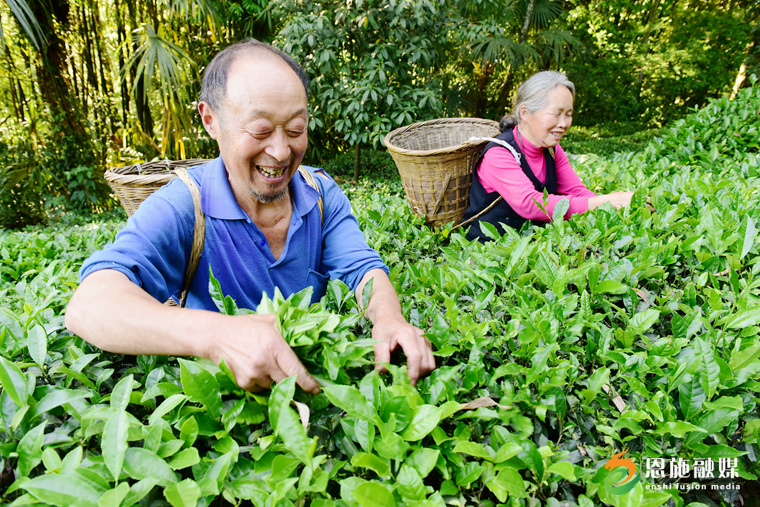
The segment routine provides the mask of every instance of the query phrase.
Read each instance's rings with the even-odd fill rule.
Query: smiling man
[[[112,243],[86,260],[81,271],[82,282],[67,307],[66,324],[71,331],[104,350],[129,354],[160,354],[209,358],[218,363],[224,359],[241,387],[255,392],[294,374],[300,387],[314,393],[320,388],[277,331],[273,315],[226,316],[218,313],[209,293],[209,267],[225,292],[242,307],[255,308],[264,292],[271,296],[276,286],[286,297],[309,286],[314,288],[313,302],[324,295],[329,278],[339,278],[356,292],[358,300],[367,281],[374,280],[366,312],[372,322],[377,368],[390,361],[390,353],[400,345],[407,357],[409,377],[414,381],[436,367],[429,341],[403,318],[395,291],[378,254],[367,245],[342,191],[323,171],[304,167],[316,181],[317,189],[307,183],[299,169],[307,147],[308,81],[302,69],[291,57],[263,43],[249,39],[229,47],[216,56],[205,71],[198,110],[206,132],[218,143],[220,158],[188,171],[199,188],[206,227],[204,248],[187,297],[187,308],[171,307],[160,302],[180,294],[192,247],[195,225],[193,201],[188,187],[177,178],[146,200]]]

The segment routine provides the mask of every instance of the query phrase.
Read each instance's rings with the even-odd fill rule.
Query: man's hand
[[[402,317],[399,321],[394,319],[387,321],[383,320],[373,323],[372,338],[378,341],[374,345],[376,368],[382,372],[387,371],[383,363],[390,363],[391,353],[400,345],[407,359],[407,372],[412,384],[415,384],[418,379],[432,371],[435,367],[435,359],[432,352],[432,346],[428,339],[423,336],[423,331],[409,324]]]
[[[210,342],[207,356],[218,364],[223,359],[234,375],[239,386],[248,391],[257,392],[271,387],[272,382],[278,382],[290,376],[297,375],[297,384],[306,391],[316,395],[319,391],[319,384],[307,371],[293,351],[278,332],[275,315],[242,315],[228,318],[225,326],[219,330],[218,335]]]
[[[297,375],[297,383],[306,391],[314,393],[319,391],[319,384],[306,370],[277,330],[275,315],[251,315],[229,316],[204,310],[181,309],[159,303],[120,272],[106,269],[90,274],[78,287],[67,308],[65,322],[68,329],[99,348],[115,353],[206,357],[218,363],[223,359],[233,373],[239,386],[252,391],[270,388],[273,381],[278,382],[292,375]]]
[[[408,376],[413,384],[421,377],[432,371],[435,367],[435,361],[432,351],[432,345],[423,335],[423,331],[407,323],[402,314],[397,294],[385,272],[380,269],[373,269],[364,276],[356,289],[356,297],[361,306],[364,285],[373,278],[373,289],[366,310],[366,315],[373,324],[372,337],[379,341],[374,345],[376,365],[377,370],[385,371],[384,363],[389,363],[391,353],[400,345],[407,358]]]

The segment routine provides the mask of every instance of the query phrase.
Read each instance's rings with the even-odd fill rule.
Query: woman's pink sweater
[[[555,158],[558,188],[558,195],[549,194],[546,209],[548,216],[535,203],[543,203],[543,193],[536,191],[530,179],[526,176],[510,151],[505,148],[494,148],[487,151],[482,161],[477,173],[481,183],[487,192],[497,191],[518,214],[527,219],[546,222],[550,221],[555,206],[560,199],[567,198],[571,204],[564,218],[569,218],[571,214],[587,212],[588,198],[597,195],[586,188],[571,166],[568,157],[558,144],[555,148]],[[513,133],[536,178],[542,182],[546,182],[546,171],[543,150],[533,145],[522,136],[518,137],[516,126]]]

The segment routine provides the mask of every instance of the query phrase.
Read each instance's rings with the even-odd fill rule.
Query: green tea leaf
[[[378,418],[376,410],[372,404],[368,402],[365,396],[356,388],[350,386],[335,384],[330,385],[325,385],[321,388],[332,404],[342,409],[352,416],[362,418],[370,422],[376,422]]]
[[[178,360],[180,364],[180,374],[182,383],[185,393],[190,400],[202,404],[208,411],[210,416],[217,420],[221,415],[222,402],[218,383],[213,375],[194,362],[180,358]]]
[[[149,425],[153,425],[157,424],[158,420],[162,418],[190,397],[180,393],[178,393],[170,396],[161,403],[149,417]]]
[[[487,480],[485,485],[497,498],[501,502],[506,502],[508,496],[519,498],[528,498],[528,493],[524,481],[518,471],[511,467],[505,467],[498,471],[497,475]]]
[[[379,484],[374,482],[366,482],[357,486],[353,491],[353,495],[357,502],[363,507],[395,507],[397,504],[392,494],[386,488]]]
[[[577,479],[575,475],[575,467],[569,462],[563,461],[552,463],[547,469],[547,472],[554,473],[559,475],[565,479],[571,482],[575,482]]]
[[[396,477],[396,491],[398,491],[405,500],[420,501],[425,499],[425,486],[422,479],[417,471],[413,468],[405,464],[402,465],[400,470]]]
[[[630,325],[633,327],[637,334],[643,334],[651,328],[660,318],[660,313],[656,310],[652,309],[648,309],[643,312],[636,313],[630,321]]]
[[[119,381],[114,388],[111,394],[110,402],[110,406],[116,410],[122,411],[127,409],[133,388],[133,375],[130,374]]]
[[[287,449],[304,464],[311,466],[313,454],[316,447],[316,439],[309,439],[299,417],[290,406],[295,390],[296,375],[282,381],[275,386],[270,394],[269,415],[275,434],[280,438]]]
[[[570,205],[569,199],[563,197],[556,203],[552,213],[552,221],[557,221],[565,217],[565,215],[569,209]]]
[[[701,350],[701,354],[699,370],[699,376],[702,387],[708,400],[714,395],[718,387],[720,380],[720,367],[716,360],[712,345],[703,340],[699,339],[696,342]]]
[[[35,324],[28,330],[27,339],[27,347],[30,356],[37,365],[42,366],[44,365],[47,354],[47,335],[43,327],[39,324]]]
[[[180,470],[197,464],[201,461],[196,447],[192,447],[183,450],[174,455],[169,462],[169,466],[174,470]]]
[[[708,433],[704,429],[693,424],[681,421],[675,422],[671,421],[659,426],[659,427],[652,431],[653,434],[658,435],[672,435],[682,439],[687,433],[691,432]]]
[[[750,251],[754,245],[757,234],[757,232],[754,219],[751,216],[747,215],[740,226],[739,232],[741,249],[739,258],[744,259]]]
[[[493,461],[494,457],[490,455],[484,446],[480,444],[474,442],[468,441],[461,441],[456,444],[453,450],[453,452],[465,454],[472,456],[477,457],[484,459],[488,461]]]
[[[227,476],[230,463],[232,462],[233,453],[229,452],[214,460],[209,467],[205,469],[202,477],[197,481],[203,496],[212,495],[218,495]]]
[[[440,456],[440,451],[436,449],[422,448],[414,450],[405,462],[405,464],[415,469],[423,479],[428,476],[435,466]]]
[[[440,420],[442,411],[440,407],[425,404],[418,407],[409,425],[402,434],[401,438],[406,441],[416,441],[423,438],[436,428]]]
[[[532,358],[531,357],[532,366],[526,376],[526,384],[531,384],[543,373],[547,372],[547,362],[550,356],[559,349],[559,345],[556,343],[550,344],[552,345],[537,349]]]
[[[201,490],[197,483],[191,479],[186,479],[178,483],[173,484],[164,490],[164,496],[169,503],[174,507],[195,507],[201,495]]]
[[[702,407],[707,398],[701,385],[700,379],[696,377],[692,377],[691,381],[685,382],[679,385],[679,400],[684,419],[689,420],[702,410]]]
[[[362,452],[358,452],[351,459],[351,464],[355,467],[367,468],[374,471],[379,477],[386,478],[389,476],[390,470],[390,464],[386,461],[373,454]]]
[[[229,296],[224,296],[220,283],[214,276],[210,264],[209,266],[209,293],[219,312],[228,315],[237,315],[238,309],[233,299]]]
[[[729,329],[742,329],[759,324],[760,322],[760,306],[754,306],[740,311],[726,318],[725,323]]]
[[[120,409],[110,417],[106,422],[103,430],[102,443],[102,453],[107,467],[114,479],[118,481],[122,468],[125,454],[128,447],[127,439],[128,435],[129,425],[127,413]]]
[[[602,294],[625,294],[629,289],[629,287],[619,282],[612,280],[606,280],[599,282],[596,286],[592,288],[592,292]]]
[[[374,285],[374,278],[369,279],[363,287],[361,296],[362,302],[362,307],[366,309],[369,303],[372,293]]]
[[[27,387],[27,378],[19,368],[15,364],[0,355],[0,384],[4,390],[18,406],[22,407],[27,405],[28,392]]]
[[[748,366],[757,360],[760,355],[760,343],[756,343],[740,351],[736,351],[729,362],[729,366],[732,371],[738,371]]]
[[[59,388],[48,394],[39,401],[30,412],[29,416],[31,420],[42,414],[67,403],[71,403],[84,398],[88,398],[92,396],[91,392],[80,390],[59,389]]]
[[[105,492],[100,499],[98,503],[99,507],[109,507],[121,505],[123,500],[124,500],[130,491],[129,484],[125,482],[122,482],[112,489]]]
[[[97,507],[100,499],[100,493],[81,478],[75,475],[48,474],[36,477],[22,484],[21,487],[39,500],[48,504],[58,506]]]
[[[126,450],[123,466],[124,470],[135,480],[154,479],[162,486],[166,487],[177,482],[177,478],[175,474],[166,462],[155,454],[145,449],[131,447]]]
[[[29,476],[32,471],[42,460],[42,450],[44,431],[47,423],[43,422],[32,429],[25,434],[18,443],[17,452],[19,456],[18,461],[18,472],[23,477]]]
[[[135,504],[144,498],[159,482],[159,480],[155,478],[147,478],[137,482],[130,487],[130,490],[122,504],[124,506],[130,506]]]

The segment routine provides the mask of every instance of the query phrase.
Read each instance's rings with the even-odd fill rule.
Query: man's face
[[[247,196],[252,197],[263,204],[278,200],[287,192],[288,183],[302,161],[307,145],[307,131],[308,121],[306,93],[300,80],[293,70],[281,59],[267,53],[242,53],[232,64],[229,70],[225,99],[219,111],[211,111],[210,124],[201,109],[204,124],[211,137],[217,140],[222,158],[225,164],[232,189],[239,202]]]

